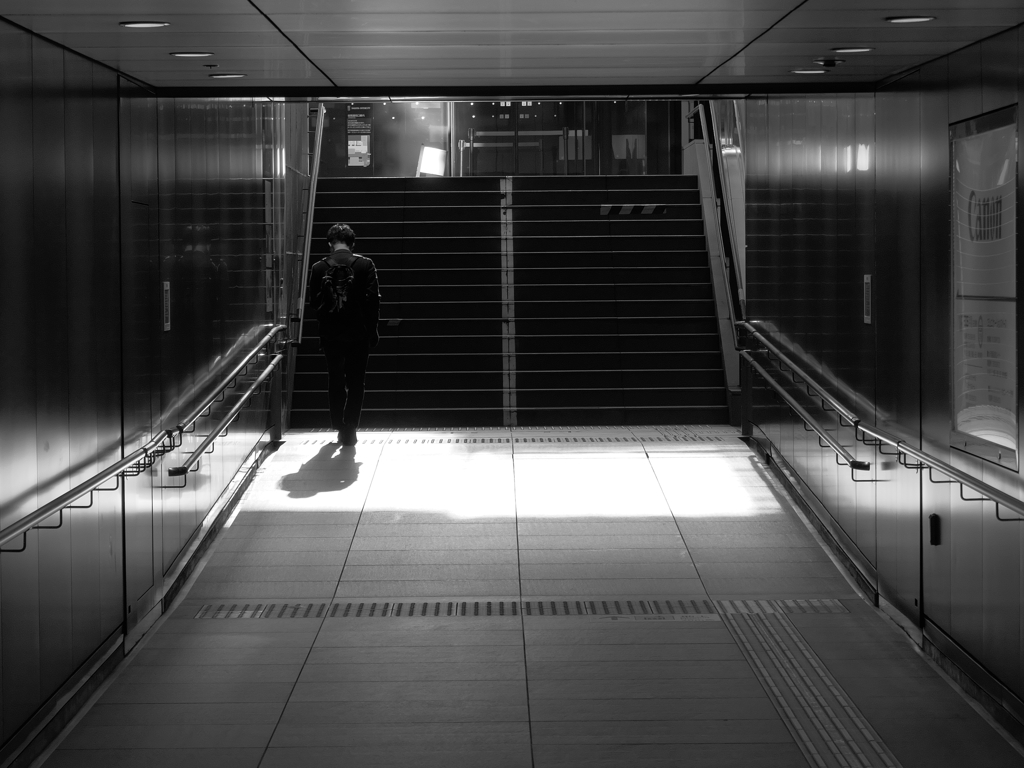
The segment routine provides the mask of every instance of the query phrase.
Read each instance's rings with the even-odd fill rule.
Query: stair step
[[[357,251],[373,257],[383,286],[382,318],[380,343],[370,358],[363,426],[479,426],[501,424],[507,375],[507,332],[513,327],[519,424],[719,423],[727,419],[721,351],[696,177],[646,177],[518,177],[513,180],[512,241],[515,269],[509,276],[502,269],[501,192],[497,178],[320,178],[313,223],[314,261],[326,255],[324,236],[329,225],[341,219],[356,228]],[[328,426],[326,362],[319,350],[317,322],[309,315],[297,357],[292,422],[296,427]],[[504,323],[507,277],[514,287],[514,327]],[[622,214],[622,206],[635,206],[632,213]]]

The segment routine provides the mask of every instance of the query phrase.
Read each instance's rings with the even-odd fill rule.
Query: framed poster
[[[1017,111],[1015,106],[950,126],[952,297],[952,447],[1018,470],[1016,209],[1018,148]]]

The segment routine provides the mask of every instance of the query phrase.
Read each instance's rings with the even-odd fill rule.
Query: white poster
[[[1000,126],[997,121],[972,120],[953,128],[951,193],[953,276],[953,362],[954,421],[956,430],[1016,451],[1017,444],[1016,237],[1017,136],[1015,114],[1011,111]]]

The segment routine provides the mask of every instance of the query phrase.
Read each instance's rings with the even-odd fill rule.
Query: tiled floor
[[[46,762],[47,766],[315,767],[320,766],[556,767],[582,766],[1024,766],[1024,760],[853,591],[754,457],[728,427],[365,433],[355,451],[328,442],[326,433],[293,433],[260,471],[232,525],[223,532],[191,591]]]

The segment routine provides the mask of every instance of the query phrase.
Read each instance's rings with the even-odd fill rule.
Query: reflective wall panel
[[[4,528],[94,474],[121,455],[121,414],[118,263],[117,82],[112,72],[7,25],[0,24],[0,150],[4,171],[0,179],[0,215],[5,233],[0,251],[0,322],[6,330],[4,361],[0,375],[0,523]],[[99,494],[92,506],[65,517],[60,528],[33,531],[26,537],[24,551],[0,554],[0,729],[6,742],[122,624],[122,549],[120,492]],[[22,542],[16,539],[5,549],[18,549]]]
[[[267,287],[297,259],[298,201],[302,181],[285,184],[286,168],[306,168],[306,106],[265,105],[251,99],[162,100],[105,68],[0,21],[0,225],[0,321],[5,329],[4,363],[0,368],[0,526],[5,528],[130,453],[192,410],[266,331],[270,322],[287,316],[286,304]],[[268,436],[268,394],[257,395],[184,488],[169,488],[167,471],[199,443],[196,435],[151,468],[46,521],[47,526],[9,543],[0,557],[0,760],[5,761],[52,699],[92,661],[149,614],[154,618],[187,545],[248,454]],[[196,427],[201,435],[221,419],[270,358],[263,356]],[[169,319],[163,311],[164,284],[170,285]]]
[[[1023,31],[1014,29],[935,61],[873,93],[853,95],[777,96],[748,99],[746,135],[748,316],[799,358],[818,380],[862,419],[1018,498],[1024,498],[1024,482],[1017,471],[951,447],[952,268],[950,258],[949,125],[1021,103]],[[848,472],[827,466],[833,461],[784,409],[760,390],[755,393],[755,436],[770,440],[826,510],[838,538],[877,586],[880,594],[935,637],[965,652],[1016,696],[1022,713],[1024,639],[1021,583],[1024,525],[998,521],[992,504],[964,500],[957,485],[933,483],[927,473],[907,467],[854,439],[853,433],[806,399],[816,416],[874,467],[854,485]],[[865,323],[864,276],[872,285],[871,320]],[[940,537],[932,544],[927,528],[930,514],[939,517]]]

